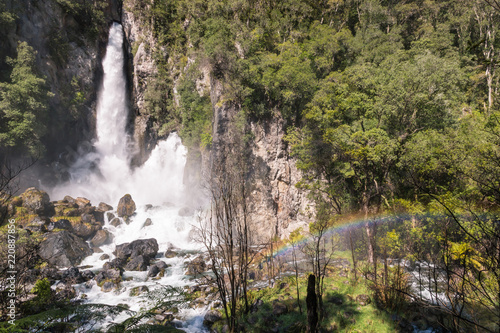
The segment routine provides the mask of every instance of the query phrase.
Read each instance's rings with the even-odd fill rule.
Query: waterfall
[[[53,199],[62,199],[65,195],[87,197],[95,206],[100,202],[116,205],[120,197],[127,193],[131,194],[136,203],[143,204],[161,205],[167,202],[180,205],[184,202],[182,181],[187,151],[177,134],[173,133],[164,141],[160,141],[148,160],[140,167],[132,169],[130,165],[132,151],[129,147],[130,137],[126,130],[127,126],[128,113],[126,87],[126,79],[124,71],[123,41],[124,37],[122,26],[118,23],[113,23],[110,30],[108,43],[103,61],[103,82],[98,95],[96,118],[96,126],[97,140],[91,145],[95,148],[92,152],[79,157],[74,165],[69,168],[70,181],[48,191]]]
[[[70,180],[52,189],[46,189],[54,201],[69,195],[75,197],[87,197],[95,207],[102,201],[116,208],[119,199],[128,192],[138,207],[129,224],[111,225],[107,217],[103,228],[108,230],[113,236],[113,243],[101,246],[102,253],[96,253],[84,259],[81,265],[90,266],[96,271],[102,268],[107,259],[101,259],[103,254],[107,254],[113,260],[116,245],[139,239],[156,238],[161,253],[171,246],[184,251],[199,250],[200,245],[190,241],[189,235],[196,222],[195,216],[180,216],[179,211],[187,201],[182,181],[187,151],[177,134],[173,133],[165,140],[159,142],[148,159],[142,166],[134,168],[130,167],[131,153],[129,146],[130,138],[126,131],[128,115],[126,96],[126,79],[124,71],[123,36],[122,26],[114,22],[109,33],[109,39],[103,63],[104,78],[98,96],[96,123],[97,138],[93,144],[94,149],[80,157],[69,169]],[[120,290],[105,293],[96,284],[90,288],[84,285],[77,286],[81,296],[83,293],[87,302],[114,305],[125,303],[129,305],[131,310],[137,311],[144,305],[138,297],[130,296],[130,290],[135,287],[146,286],[151,290],[166,285],[182,287],[192,283],[184,277],[184,257],[167,258],[158,258],[171,266],[166,274],[158,280],[147,279],[147,272],[125,272]],[[202,332],[203,310],[186,310],[186,320],[184,329],[189,332]],[[152,225],[145,226],[146,219],[151,219]]]

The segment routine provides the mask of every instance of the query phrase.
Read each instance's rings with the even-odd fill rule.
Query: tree
[[[236,134],[232,143],[227,143],[223,146],[215,146],[208,184],[208,190],[211,201],[210,209],[206,218],[200,221],[200,231],[201,240],[207,249],[218,290],[230,332],[234,332],[237,328],[238,319],[241,312],[247,313],[250,309],[247,292],[248,274],[248,268],[254,258],[251,252],[251,226],[247,209],[247,190],[248,192],[245,151],[245,142],[240,141],[241,137]],[[243,301],[243,310],[238,306]]]
[[[48,98],[52,96],[45,84],[45,79],[36,74],[35,63],[36,51],[25,42],[20,42],[17,48],[17,59],[8,58],[7,63],[12,66],[11,83],[0,82],[0,151],[4,154],[15,152],[20,153],[26,152],[33,156],[39,156],[44,149],[41,140],[46,131],[46,113],[48,106]]]

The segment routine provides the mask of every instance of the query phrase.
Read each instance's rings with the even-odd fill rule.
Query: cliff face
[[[283,138],[285,133],[283,118],[276,116],[270,119],[259,121],[252,121],[248,124],[252,138],[249,148],[249,163],[250,195],[247,202],[249,216],[255,242],[266,243],[276,236],[282,239],[288,237],[291,232],[300,227],[307,226],[310,220],[309,216],[314,204],[307,197],[307,193],[295,186],[301,178],[301,174],[296,165],[296,161],[290,156],[290,152]],[[213,129],[213,137],[214,147],[219,147],[231,141],[230,123],[234,123],[238,110],[233,107],[228,107],[220,102],[223,98],[221,91],[222,83],[212,79],[211,90],[211,98],[214,112]],[[205,159],[216,158],[217,152],[211,151],[211,157],[205,155]],[[205,168],[209,163],[204,163]]]
[[[90,5],[85,1],[70,1],[48,0],[33,1],[27,0],[18,1],[8,0],[4,1],[5,9],[12,13],[14,20],[0,29],[0,45],[1,49],[0,66],[3,70],[3,80],[8,80],[9,70],[5,62],[7,56],[15,59],[17,43],[25,40],[36,52],[37,71],[44,77],[53,96],[50,100],[47,128],[48,132],[42,139],[47,151],[42,162],[37,164],[47,172],[56,172],[56,178],[64,178],[64,167],[70,164],[80,153],[78,147],[86,147],[81,143],[90,142],[95,136],[95,102],[102,71],[100,60],[105,49],[108,28],[111,21],[120,19],[118,0],[108,0],[97,7]],[[47,165],[52,160],[54,165]]]
[[[122,15],[122,23],[126,40],[126,47],[129,59],[128,70],[128,74],[131,79],[130,85],[131,99],[131,106],[134,115],[133,126],[133,136],[136,147],[136,154],[133,163],[137,164],[141,164],[145,161],[156,144],[157,136],[157,131],[150,116],[146,110],[145,101],[145,95],[148,87],[157,73],[157,66],[152,51],[158,47],[152,32],[147,26],[131,9],[130,1],[125,3]],[[141,9],[146,11],[151,9],[146,6]]]
[[[140,163],[144,161],[160,136],[147,100],[148,89],[154,88],[154,82],[159,70],[157,53],[168,59],[170,74],[172,78],[173,103],[174,107],[179,105],[178,84],[181,78],[195,62],[199,64],[199,74],[196,78],[195,86],[198,94],[209,94],[213,112],[212,129],[213,149],[191,149],[188,156],[184,182],[191,188],[195,188],[197,183],[204,182],[210,162],[217,154],[214,147],[219,147],[232,141],[230,127],[239,110],[235,107],[224,103],[223,82],[213,77],[210,65],[201,59],[197,59],[195,51],[188,55],[184,64],[174,64],[171,55],[161,48],[152,31],[150,22],[145,21],[142,12],[152,9],[142,2],[129,0],[124,3],[122,22],[127,40],[130,63],[132,102],[135,115],[134,137],[138,152],[135,162]],[[257,242],[268,242],[273,236],[287,237],[291,231],[308,223],[307,211],[310,203],[305,193],[295,187],[301,176],[283,140],[284,132],[283,120],[278,116],[265,121],[251,122],[248,125],[253,138],[249,148],[250,192],[248,201],[249,215]]]

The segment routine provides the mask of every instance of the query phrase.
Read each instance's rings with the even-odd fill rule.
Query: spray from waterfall
[[[160,141],[157,146],[152,152],[149,159],[140,167],[132,169],[130,165],[131,153],[129,147],[130,137],[127,132],[127,125],[128,113],[124,67],[123,43],[124,36],[122,26],[114,22],[110,30],[108,44],[103,62],[103,68],[104,74],[102,86],[99,92],[97,105],[96,124],[97,138],[93,145],[95,150],[79,158],[70,168],[70,180],[64,184],[48,190],[52,199],[62,199],[65,195],[86,197],[95,205],[102,201],[115,206],[120,197],[127,193],[131,194],[137,204],[146,204],[161,205],[167,203],[182,205],[183,200],[182,196],[183,186],[182,182],[187,150],[181,143],[180,138],[173,132],[166,141]]]
[[[187,151],[177,134],[173,133],[165,141],[160,141],[151,153],[149,159],[141,166],[132,169],[130,165],[132,151],[129,148],[130,138],[127,132],[128,110],[127,106],[126,79],[124,71],[123,33],[121,24],[114,23],[110,29],[108,45],[103,63],[104,78],[98,96],[96,126],[97,137],[94,142],[92,151],[79,158],[69,169],[70,180],[52,189],[47,189],[52,200],[58,200],[67,195],[74,197],[86,197],[95,206],[102,202],[109,204],[115,208],[120,198],[127,193],[131,195],[137,206],[136,213],[124,223],[112,225],[106,216],[103,228],[112,234],[113,243],[103,245],[92,255],[84,259],[81,265],[90,267],[94,270],[102,269],[105,262],[114,258],[114,252],[116,245],[140,239],[155,238],[161,252],[172,246],[180,251],[198,250],[201,246],[192,242],[189,236],[193,225],[197,224],[195,217],[179,213],[187,200],[184,194],[183,177]],[[181,287],[190,284],[184,274],[184,259],[180,257],[168,258],[163,257],[159,259],[170,265],[166,274],[157,280],[149,279],[146,272],[125,272],[120,289],[114,292],[105,293],[95,284],[90,289],[83,285],[76,286],[79,292],[86,295],[85,301],[91,303],[102,303],[112,305],[123,303],[129,305],[131,310],[138,312],[143,305],[141,299],[130,294],[131,289],[141,286],[153,290],[163,285]],[[202,326],[203,314],[200,310],[181,310],[186,312],[185,331],[190,332],[205,332]]]

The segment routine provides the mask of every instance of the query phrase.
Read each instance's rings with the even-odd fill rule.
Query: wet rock
[[[178,211],[178,215],[183,217],[192,216],[194,215],[195,211],[194,209],[187,207],[183,207]]]
[[[130,195],[131,194],[126,194],[125,196],[120,199],[118,204],[117,211],[118,216],[121,217],[129,216],[133,215],[136,209],[136,207],[135,203]]]
[[[109,268],[111,269],[106,269],[98,273],[95,277],[95,281],[100,285],[104,282],[109,281],[117,283],[121,281],[121,271],[118,269]]]
[[[91,250],[87,243],[75,235],[65,230],[59,232],[50,234],[40,245],[39,255],[45,260],[51,264],[58,266],[68,267],[69,266],[74,266],[80,263],[83,258],[92,254]]]
[[[157,276],[160,272],[164,271],[166,271],[164,270],[170,266],[165,263],[166,262],[160,261],[151,266],[148,272],[148,277],[153,277]]]
[[[139,286],[131,289],[129,295],[132,296],[136,296],[149,292],[149,288],[146,286]]]
[[[55,215],[58,216],[73,217],[80,216],[81,212],[77,205],[75,204],[73,208],[73,205],[56,205],[55,208]]]
[[[50,216],[51,210],[53,211],[53,206],[50,201],[49,195],[44,191],[39,190],[33,187],[26,190],[21,196],[22,200],[22,206],[27,209],[27,211],[31,214],[46,216]]]
[[[72,197],[67,195],[68,196],[66,196],[63,198],[63,202],[70,204],[76,204],[76,200]]]
[[[78,206],[81,209],[87,207],[91,207],[90,199],[89,201],[88,199],[81,197],[77,197],[75,200],[75,202]]]
[[[273,305],[273,315],[278,316],[285,314],[289,311],[288,310],[285,304],[280,302],[275,302]]]
[[[106,212],[106,216],[108,221],[112,221],[115,217],[115,215],[111,212]]]
[[[166,251],[164,255],[166,259],[167,258],[172,258],[177,256],[178,254],[179,253],[172,248],[170,246]]]
[[[149,218],[147,218],[144,223],[143,227],[144,227],[152,225],[152,220]]]
[[[155,238],[148,239],[144,239],[136,240],[130,243],[126,243],[117,245],[114,254],[119,258],[132,258],[136,257],[140,255],[146,257],[144,258],[149,260],[155,257],[158,251],[158,244]]]
[[[70,285],[68,285],[61,289],[57,291],[56,292],[56,300],[61,301],[67,301],[72,299],[76,297],[76,290]]]
[[[116,217],[112,219],[110,223],[112,225],[116,227],[122,224],[122,222],[118,217],[117,219]]]
[[[41,270],[40,275],[41,278],[47,278],[52,285],[56,280],[61,280],[61,272],[55,268],[53,267],[46,267]]]
[[[91,246],[98,247],[107,244],[111,243],[113,239],[113,236],[108,230],[104,229],[100,229],[102,230],[98,230],[90,242]]]
[[[199,256],[194,259],[186,264],[187,270],[187,275],[198,275],[206,271],[206,264],[204,260],[201,256]]]
[[[363,306],[367,305],[371,303],[371,300],[369,296],[365,294],[361,294],[356,297],[356,301],[359,305]]]
[[[97,208],[99,208],[97,209],[104,212],[108,211],[113,210],[113,207],[105,203],[101,202],[100,202]]]
[[[104,283],[103,284],[101,287],[101,291],[105,292],[109,292],[116,288],[116,284],[112,282],[109,281]]]
[[[84,239],[85,240],[92,238],[95,234],[102,226],[93,223],[96,222],[91,218],[86,218],[90,215],[85,214],[79,219],[75,219],[70,221],[72,227],[72,231],[75,235]]]
[[[67,284],[78,284],[86,281],[85,279],[80,272],[78,268],[74,267],[73,267],[66,270],[62,273],[62,276],[61,281]]]
[[[104,255],[101,255],[99,259],[102,260],[107,260],[111,257],[107,254],[102,254]]]
[[[45,217],[36,216],[33,220],[31,220],[27,226],[24,228],[33,232],[37,232],[44,233],[48,231],[48,227],[50,223],[51,223],[49,218]]]
[[[149,269],[148,273],[148,277],[153,277],[157,276],[160,271],[160,270],[156,265],[152,265]]]
[[[95,274],[90,270],[85,270],[81,272],[81,275],[84,280],[84,281],[88,281],[93,279],[95,276]]]
[[[203,324],[204,325],[210,328],[215,323],[218,321],[222,320],[222,316],[220,312],[215,310],[210,310],[205,314]]]
[[[103,269],[107,270],[108,269],[114,269],[123,270],[123,267],[126,265],[127,261],[128,260],[120,258],[116,258],[112,260],[103,264]]]
[[[104,224],[104,213],[103,211],[95,210],[92,214],[96,223],[98,223],[102,225]]]
[[[125,269],[125,270],[130,271],[146,271],[147,269],[148,264],[149,260],[143,256],[139,255],[134,257],[126,264]]]
[[[48,224],[47,229],[48,231],[52,231],[56,229],[60,229],[70,231],[72,231],[72,226],[69,220],[65,219],[61,219],[54,222],[52,222]]]

